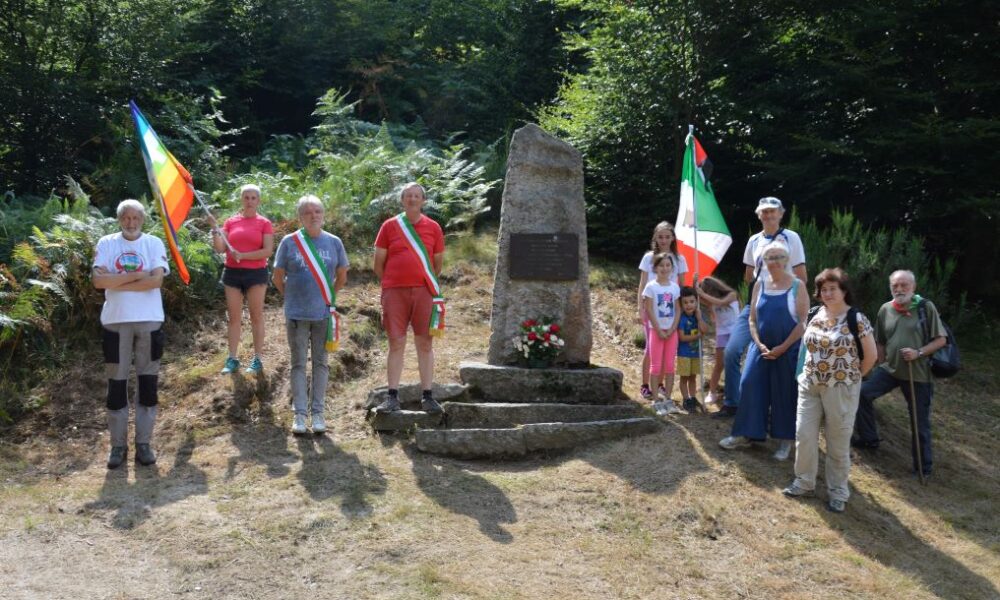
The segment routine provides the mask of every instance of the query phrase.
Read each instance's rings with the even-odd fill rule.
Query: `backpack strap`
[[[929,325],[927,317],[926,300],[922,299],[918,302],[917,309],[919,326],[923,334],[923,340],[925,345],[930,341],[929,334]]]
[[[860,340],[860,336],[858,331],[859,325],[859,312],[857,308],[851,307],[848,311],[846,320],[855,344],[860,362],[864,360],[864,350]]]

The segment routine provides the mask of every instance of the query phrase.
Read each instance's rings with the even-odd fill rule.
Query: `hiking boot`
[[[313,414],[312,417],[311,427],[312,431],[315,435],[321,435],[325,433],[327,429],[325,422],[323,414]]]
[[[136,446],[135,461],[142,466],[147,466],[155,464],[156,460],[156,457],[149,444],[141,444],[137,443]]]
[[[306,422],[305,415],[296,413],[293,418],[293,423],[291,427],[291,433],[295,435],[301,435],[306,433]]]
[[[640,396],[645,400],[650,400],[653,398],[653,394],[648,384],[643,384],[640,389]]]
[[[813,496],[815,491],[809,490],[799,487],[798,482],[794,482],[786,487],[782,492],[785,496],[795,498]]]
[[[724,437],[719,443],[720,447],[727,450],[731,450],[748,447],[752,444],[749,438],[742,436],[731,436]]]
[[[240,361],[234,357],[230,357],[226,360],[224,368],[219,372],[222,374],[230,374],[235,372],[240,369]]]
[[[717,419],[731,418],[731,417],[735,416],[738,407],[723,405],[720,410],[712,414],[711,417]]]
[[[397,411],[401,408],[398,395],[394,394],[387,395],[386,399],[376,406],[375,409],[378,412],[393,412]]]
[[[127,446],[115,446],[111,448],[107,461],[107,469],[116,469],[124,463],[127,457]]]
[[[790,440],[781,440],[781,441],[777,450],[773,456],[774,460],[783,461],[788,459],[791,452],[794,443]]]
[[[838,513],[843,513],[846,508],[846,501],[839,499],[830,499],[827,505],[827,509],[831,512]]]
[[[245,373],[250,374],[256,374],[260,373],[263,369],[262,363],[259,357],[255,355],[248,367],[245,369]]]
[[[439,414],[443,412],[443,410],[439,403],[428,393],[421,398],[421,409],[429,414]]]

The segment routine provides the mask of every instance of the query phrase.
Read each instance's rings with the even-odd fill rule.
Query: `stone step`
[[[479,403],[447,402],[443,406],[447,414],[447,423],[449,428],[511,428],[522,424],[563,422],[567,423],[627,419],[642,415],[642,407],[636,404],[603,405],[553,403]]]
[[[418,427],[430,429],[444,426],[446,417],[444,413],[433,414],[422,411],[410,410],[400,410],[389,413],[380,412],[370,408],[366,415],[366,419],[375,431],[386,432],[407,431]]]
[[[415,434],[417,446],[421,451],[441,455],[462,458],[507,458],[524,456],[528,451],[564,449],[590,442],[617,438],[629,435],[641,435],[659,430],[662,422],[652,417],[635,418],[584,422],[580,423],[540,423],[521,425],[515,428],[483,429],[418,429]]]
[[[459,366],[460,380],[469,386],[472,397],[484,402],[557,403],[582,404],[611,404],[617,401],[623,378],[621,371],[605,367],[597,367],[576,369],[562,368],[534,369],[492,365],[474,362],[462,362]]]

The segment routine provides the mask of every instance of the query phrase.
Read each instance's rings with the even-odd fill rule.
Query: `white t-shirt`
[[[675,302],[679,299],[680,289],[678,285],[672,281],[666,285],[660,285],[655,278],[649,281],[644,289],[642,294],[644,298],[652,298],[654,305],[658,324],[661,329],[669,329],[673,325],[675,317]]]
[[[97,244],[93,263],[93,267],[102,267],[112,274],[141,271],[150,271],[156,268],[164,268],[164,276],[170,271],[164,244],[158,237],[142,233],[135,241],[126,240],[119,232],[102,237]],[[120,323],[147,321],[164,321],[164,316],[161,292],[160,287],[143,291],[119,291],[112,289],[105,289],[105,300],[101,314],[101,323],[105,325]]]
[[[685,257],[680,255],[669,254],[673,267],[670,278],[675,283],[680,284],[681,278],[689,269]],[[649,273],[648,280],[654,280],[656,276],[653,264],[653,259],[654,253],[649,250],[642,258],[639,265],[639,270]]]
[[[806,262],[803,244],[798,234],[790,230],[782,228],[772,237],[765,236],[763,232],[759,232],[751,237],[747,243],[743,258],[744,264],[753,268],[754,277],[766,281],[771,278],[763,263],[762,254],[765,247],[772,241],[777,240],[787,244],[789,251],[789,259],[786,265],[786,270],[789,274],[793,274],[793,268]]]
[[[727,305],[714,307],[714,313],[716,320],[716,335],[727,335],[731,333],[731,329],[737,318],[740,311],[739,303],[734,300]]]

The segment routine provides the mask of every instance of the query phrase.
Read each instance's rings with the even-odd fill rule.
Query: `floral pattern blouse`
[[[834,320],[827,318],[826,307],[822,307],[809,323],[803,338],[807,350],[802,374],[804,381],[816,385],[828,387],[839,384],[850,385],[861,381],[860,361],[857,349],[847,321],[847,311]],[[859,340],[874,333],[869,320],[864,314],[858,312],[858,328]]]

